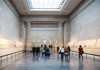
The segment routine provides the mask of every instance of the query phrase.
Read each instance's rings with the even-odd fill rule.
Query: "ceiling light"
[[[66,0],[28,0],[29,7],[31,11],[34,10],[41,10],[39,11],[43,10],[45,11],[48,10],[46,11],[51,10],[60,10],[61,9],[63,5]]]

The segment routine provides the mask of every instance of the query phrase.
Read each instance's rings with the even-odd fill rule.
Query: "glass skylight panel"
[[[28,0],[28,2],[30,10],[43,9],[47,10],[50,9],[60,9],[63,5],[65,1],[66,0]]]

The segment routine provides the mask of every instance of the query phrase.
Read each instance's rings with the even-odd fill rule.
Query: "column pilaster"
[[[58,24],[58,42],[61,47],[63,44],[63,22],[61,20]]]
[[[29,22],[27,22],[26,27],[26,37],[27,45],[26,43],[27,49],[27,50],[31,50],[32,45],[31,34],[31,23]]]

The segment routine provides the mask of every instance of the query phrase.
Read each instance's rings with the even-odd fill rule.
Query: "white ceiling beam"
[[[58,13],[61,14],[62,14],[70,2],[70,0],[66,0],[66,1],[61,9],[62,10]]]
[[[24,5],[29,15],[30,13],[31,15],[31,12],[28,5],[28,1],[26,0],[22,0],[24,3]]]

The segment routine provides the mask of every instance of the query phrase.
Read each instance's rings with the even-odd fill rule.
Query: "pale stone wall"
[[[21,19],[21,23],[19,25],[19,40],[23,45],[23,49],[25,49],[26,43],[26,24],[25,26],[26,22],[22,20]]]
[[[57,40],[58,42],[58,28],[56,23],[56,25],[54,24],[55,25],[51,24],[44,24],[40,23],[42,24],[35,24],[37,25],[33,24],[31,30],[32,42],[32,44],[33,42],[35,46],[40,46],[42,44],[46,44],[48,46],[50,43],[51,40],[51,43],[54,47],[56,43]],[[44,42],[45,41],[47,42]]]
[[[2,55],[14,52],[21,50],[23,49],[18,45],[19,41],[19,25],[21,22],[19,20],[7,5],[4,1],[5,0],[0,0],[0,55]]]
[[[64,24],[64,45],[67,46],[70,40],[70,25],[68,21]]]
[[[71,45],[74,46],[72,45],[76,46],[80,44],[84,45],[82,46],[86,45],[86,47],[84,47],[85,52],[89,53],[100,54],[100,50],[99,52],[100,47],[100,43],[98,39],[100,39],[100,0],[94,0],[93,2],[80,12],[75,16],[74,17],[70,19],[70,42],[75,44]],[[72,49],[72,50],[76,50],[77,52],[77,47],[73,48]]]

